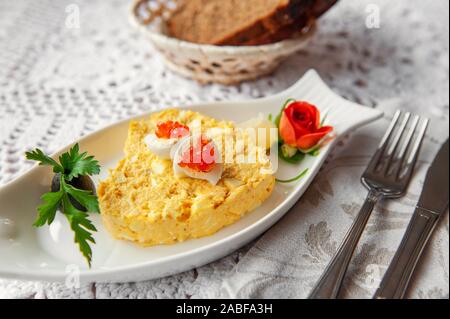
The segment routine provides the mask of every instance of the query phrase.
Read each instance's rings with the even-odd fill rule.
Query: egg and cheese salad
[[[151,115],[148,119],[131,122],[126,143],[124,148],[125,158],[120,161],[116,168],[110,171],[108,178],[100,183],[98,190],[99,203],[103,221],[106,227],[115,238],[131,241],[144,246],[171,244],[193,238],[208,236],[237,221],[246,214],[262,204],[272,193],[275,182],[274,176],[264,169],[271,162],[257,161],[250,163],[224,160],[226,143],[221,135],[202,135],[193,143],[198,143],[200,152],[209,154],[209,160],[192,163],[186,160],[196,155],[194,149],[189,141],[194,126],[201,125],[202,131],[214,128],[224,129],[232,134],[231,141],[236,141],[234,126],[231,122],[220,121],[191,111],[179,110],[167,110]],[[233,158],[251,151],[251,144],[232,148]],[[266,152],[259,148],[257,152]]]

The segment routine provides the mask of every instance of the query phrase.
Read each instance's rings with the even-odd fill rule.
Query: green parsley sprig
[[[26,159],[33,160],[39,162],[39,165],[52,167],[54,174],[60,174],[59,190],[54,192],[48,192],[41,197],[43,204],[38,207],[38,216],[33,225],[39,227],[52,223],[59,208],[66,217],[74,234],[74,242],[78,245],[90,268],[92,259],[92,250],[88,242],[95,244],[95,240],[91,234],[97,230],[90,220],[87,212],[95,213],[100,213],[97,195],[90,191],[75,188],[69,183],[75,178],[100,174],[100,167],[98,161],[92,156],[88,156],[86,152],[82,153],[79,152],[79,145],[75,144],[68,152],[62,154],[59,158],[59,163],[45,154],[39,149],[26,153]],[[77,209],[72,203],[72,198],[85,208],[87,213]]]

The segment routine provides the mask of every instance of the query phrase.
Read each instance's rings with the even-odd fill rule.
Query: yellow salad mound
[[[201,123],[203,129],[214,128],[233,128],[232,123],[219,121],[191,111],[175,110],[168,110],[152,115],[149,119],[131,122],[125,147],[125,158],[120,161],[116,168],[110,171],[108,178],[100,183],[98,193],[102,218],[105,226],[115,238],[132,241],[144,246],[176,243],[192,238],[198,238],[213,234],[222,228],[236,222],[243,216],[257,207],[271,195],[275,181],[274,175],[264,173],[261,168],[268,165],[260,162],[249,164],[225,163],[222,177],[216,186],[206,181],[187,177],[179,178],[174,176],[171,161],[162,159],[151,153],[143,140],[147,134],[154,132],[157,123],[169,120],[176,121],[189,126],[196,121]],[[234,150],[234,156],[239,151]]]

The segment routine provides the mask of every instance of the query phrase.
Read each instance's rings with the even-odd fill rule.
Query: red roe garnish
[[[216,163],[215,158],[215,150],[212,142],[203,137],[202,137],[197,145],[192,145],[182,154],[181,161],[177,164],[181,167],[188,168],[195,171],[200,172],[208,172],[212,171]]]
[[[157,124],[157,128],[155,132],[155,135],[159,138],[169,139],[174,138],[181,138],[189,135],[189,127],[182,124],[178,122],[170,121],[165,121],[167,122],[162,122]]]

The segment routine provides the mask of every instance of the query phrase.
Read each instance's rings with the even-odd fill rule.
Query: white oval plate
[[[315,71],[310,71],[290,89],[271,97],[244,102],[216,103],[183,107],[223,120],[230,120],[239,123],[254,117],[259,113],[270,114],[278,114],[283,103],[289,98],[309,101],[314,104],[323,112],[328,111],[327,124],[334,126],[338,137],[322,149],[318,157],[307,157],[299,166],[280,162],[277,177],[288,178],[296,175],[305,168],[310,168],[305,178],[291,185],[277,184],[271,197],[258,208],[236,223],[223,229],[214,235],[173,245],[142,248],[128,242],[114,240],[104,229],[98,216],[92,216],[99,231],[95,235],[97,244],[93,246],[93,261],[92,268],[88,269],[77,248],[72,242],[71,233],[64,221],[59,225],[64,234],[71,235],[60,240],[58,245],[54,245],[52,240],[58,231],[58,223],[50,232],[48,226],[37,229],[32,226],[41,195],[48,191],[52,176],[49,168],[36,166],[22,176],[0,188],[0,221],[10,220],[14,225],[0,225],[0,277],[52,281],[64,281],[69,273],[79,272],[80,282],[122,282],[146,280],[170,275],[198,267],[218,259],[232,252],[260,235],[275,223],[294,205],[310,184],[336,141],[347,132],[382,117],[382,112],[347,101],[333,93],[324,83]],[[129,120],[125,120],[89,135],[79,141],[81,150],[93,155],[99,160],[102,167],[102,173],[95,182],[106,177],[109,168],[113,168],[123,155],[122,151],[127,134]],[[56,154],[67,151],[68,146]],[[137,118],[148,117],[148,113]]]

